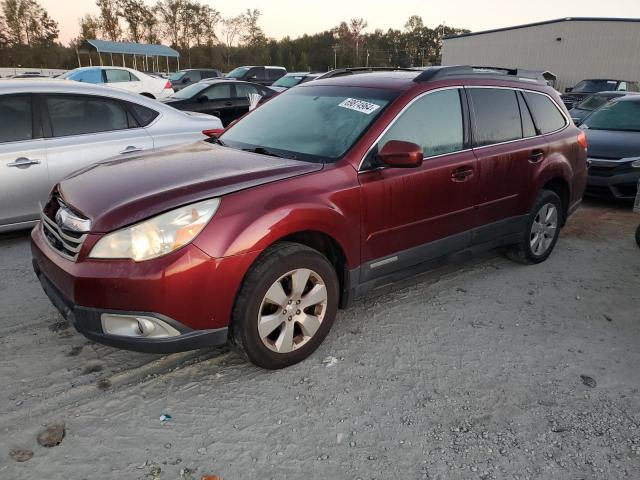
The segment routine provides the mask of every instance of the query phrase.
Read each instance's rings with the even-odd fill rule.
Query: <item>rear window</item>
[[[31,102],[30,96],[5,96],[0,98],[0,143],[23,141],[32,139],[32,125]]]
[[[468,91],[471,97],[475,120],[474,129],[474,146],[479,147],[518,139],[522,138],[522,130],[520,114],[516,92],[512,90],[504,89],[480,88],[470,88]]]
[[[596,92],[605,91],[616,90],[618,85],[618,81],[614,80],[583,80],[576,85],[571,92],[580,93]]]
[[[533,116],[535,122],[541,134],[545,134],[553,132],[563,128],[566,124],[566,120],[555,103],[547,95],[526,92],[525,97]]]

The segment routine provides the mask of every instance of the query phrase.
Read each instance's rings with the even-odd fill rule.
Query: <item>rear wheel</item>
[[[546,260],[553,250],[557,241],[562,220],[563,211],[561,198],[554,192],[549,190],[542,190],[538,195],[528,219],[523,240],[507,250],[507,256],[512,259],[521,263],[530,264],[540,263]]]
[[[253,363],[266,369],[278,369],[297,363],[309,356],[320,344],[329,332],[336,315],[339,297],[339,285],[336,273],[330,262],[316,250],[299,244],[283,242],[269,248],[251,269],[244,281],[235,303],[231,327],[231,338],[236,347]]]

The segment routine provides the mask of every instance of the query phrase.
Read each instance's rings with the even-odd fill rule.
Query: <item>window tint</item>
[[[566,120],[558,108],[552,100],[545,95],[526,92],[525,97],[528,105],[533,115],[534,120],[540,132],[544,134],[556,131],[560,129],[566,125]]]
[[[20,141],[28,140],[32,139],[32,127],[31,98],[28,96],[0,96],[0,143]]]
[[[194,82],[198,82],[201,80],[201,76],[199,71],[197,71],[191,70],[186,73],[185,77],[189,79],[189,81]]]
[[[206,79],[207,78],[214,78],[218,77],[217,72],[215,71],[201,71],[200,73],[202,77],[202,78]]]
[[[48,97],[46,101],[54,137],[58,137],[83,134],[120,130],[128,128],[128,119],[125,111],[120,104],[112,100],[96,98],[66,97]]]
[[[231,85],[227,83],[225,84],[220,84],[212,86],[206,89],[202,94],[206,96],[210,100],[215,100],[222,99],[231,98]]]
[[[251,80],[253,76],[254,78],[255,76],[255,80],[267,80],[266,71],[264,68],[254,68],[256,69],[251,69],[251,70],[247,78],[247,79]]]
[[[85,83],[89,83],[96,84],[103,83],[102,72],[101,70],[94,68],[95,69],[81,70],[76,70],[68,73],[68,74],[61,76],[61,78],[67,78],[67,79]]]
[[[522,138],[522,129],[520,115],[515,91],[506,89],[468,88],[471,99],[475,116],[474,127],[474,146],[484,146],[518,139]]]
[[[537,134],[533,120],[530,112],[523,98],[522,93],[518,92],[517,94],[520,110],[522,122],[523,137],[526,138],[536,136]]]
[[[131,78],[129,72],[125,70],[107,69],[105,71],[107,83],[114,83],[127,82],[131,81]]]
[[[255,86],[246,84],[235,84],[236,96],[238,98],[247,98],[251,94],[255,94],[257,93],[262,94]]]
[[[128,103],[128,106],[133,113],[136,119],[141,127],[145,127],[149,125],[160,113],[150,108],[144,107],[144,106],[132,103]]]
[[[459,91],[455,89],[431,93],[424,96],[416,101],[406,110],[401,115],[380,140],[377,148],[382,149],[388,141],[397,140],[411,142],[421,146],[425,157],[444,154],[462,150],[464,142],[463,127],[463,118]]]
[[[280,78],[284,75],[284,72],[280,69],[267,69],[268,79],[271,80],[276,80]]]

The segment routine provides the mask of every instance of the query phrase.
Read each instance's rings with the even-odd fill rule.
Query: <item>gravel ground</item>
[[[0,381],[0,479],[46,479],[199,479],[207,473],[230,479],[601,479],[640,478],[640,252],[632,237],[640,217],[621,207],[592,203],[580,209],[563,231],[553,256],[543,265],[524,267],[493,252],[463,264],[450,266],[377,291],[340,315],[326,341],[309,360],[282,371],[270,372],[256,369],[225,349],[160,356],[121,351],[88,342],[65,323],[44,296],[31,270],[27,234],[0,237]],[[38,445],[38,433],[52,423],[65,423],[66,433],[60,445],[48,448]],[[31,449],[34,458],[17,463],[15,449]],[[163,413],[173,418],[161,423]]]

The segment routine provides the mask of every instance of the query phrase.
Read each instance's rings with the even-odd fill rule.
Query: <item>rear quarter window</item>
[[[127,106],[133,114],[138,123],[141,127],[145,127],[155,120],[160,113],[150,108],[145,107],[141,105],[136,104],[127,102]]]
[[[543,134],[554,132],[564,127],[567,123],[565,118],[555,103],[546,95],[529,92],[525,92],[525,97],[539,131]]]

